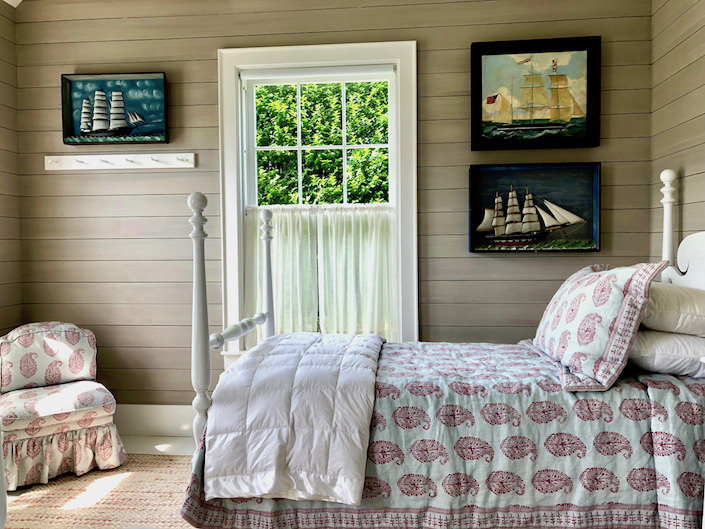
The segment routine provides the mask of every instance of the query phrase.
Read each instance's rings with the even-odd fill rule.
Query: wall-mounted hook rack
[[[45,156],[45,170],[49,171],[84,170],[146,169],[195,168],[195,153],[134,153],[133,154],[87,155],[65,155]]]

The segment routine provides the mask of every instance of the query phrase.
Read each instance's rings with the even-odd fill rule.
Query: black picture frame
[[[469,170],[469,252],[513,252],[600,251],[600,182],[601,164],[597,162],[583,163],[508,164],[504,165],[471,165]],[[510,221],[509,213],[519,215],[519,226]],[[508,231],[510,223],[516,231],[510,234],[502,233],[501,225]],[[519,204],[510,204],[512,188]],[[496,214],[500,206],[503,215]],[[523,213],[528,206],[529,214]],[[529,192],[532,200],[527,202]],[[532,205],[536,211],[530,212]]]
[[[471,150],[479,150],[561,148],[594,147],[599,145],[600,111],[601,36],[488,42],[471,43]]]
[[[98,74],[62,74],[61,79],[62,103],[62,124],[63,142],[68,145],[168,143],[168,123],[167,84],[165,72],[150,73]]]

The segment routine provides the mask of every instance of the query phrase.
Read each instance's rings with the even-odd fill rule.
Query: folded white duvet
[[[262,497],[332,501],[356,505],[361,501],[370,424],[374,401],[374,387],[378,355],[384,340],[378,335],[350,335],[295,333],[274,336],[250,351],[234,366],[222,374],[213,395],[213,403],[208,413],[204,481],[206,498]]]

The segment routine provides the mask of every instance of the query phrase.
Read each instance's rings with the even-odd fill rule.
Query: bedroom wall
[[[16,76],[15,17],[15,9],[0,1],[0,335],[15,327],[21,320],[20,245],[20,230],[19,209],[20,203],[17,172],[17,150],[18,144],[16,122]]]
[[[19,136],[22,189],[25,315],[27,319],[67,319],[95,329],[100,347],[99,375],[123,403],[190,403],[189,358],[191,255],[185,198],[195,188],[206,192],[211,203],[207,252],[212,324],[221,324],[218,196],[217,49],[231,47],[406,40],[418,41],[420,326],[422,340],[463,340],[514,341],[531,336],[547,301],[564,278],[583,265],[598,261],[618,265],[645,259],[649,252],[651,2],[647,0],[568,2],[561,0],[430,1],[356,0],[239,0],[169,0],[25,0],[17,10]],[[469,46],[471,41],[603,35],[602,145],[595,149],[471,152],[469,141]],[[470,255],[467,250],[467,168],[470,163],[555,162],[565,161],[603,161],[602,220],[603,251],[598,254],[576,254],[512,256]],[[199,165],[194,171],[56,174],[43,171],[44,154],[102,152],[100,146],[66,147],[60,139],[60,74],[138,71],[166,71],[170,84],[170,144],[162,146],[114,146],[109,152],[196,151]]]
[[[662,212],[659,174],[663,169],[670,168],[677,171],[679,178],[676,183],[678,187],[674,221],[678,232],[676,240],[695,231],[705,230],[705,36],[705,3],[691,0],[652,0],[653,19],[652,26],[652,146],[653,168],[651,176],[652,186],[652,234],[651,253],[654,258],[661,256],[661,242]]]

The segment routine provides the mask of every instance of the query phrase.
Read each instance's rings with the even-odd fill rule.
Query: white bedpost
[[[275,332],[274,327],[273,288],[271,254],[272,227],[271,222],[273,215],[271,210],[267,209],[263,209],[260,213],[260,218],[262,222],[260,229],[262,231],[260,238],[264,243],[264,312],[266,316],[266,320],[264,330],[264,338],[273,337]]]
[[[207,204],[207,199],[202,193],[194,192],[189,196],[188,204],[194,213],[188,221],[194,226],[190,236],[193,241],[193,296],[192,319],[192,338],[191,379],[196,395],[191,403],[196,413],[193,423],[193,434],[198,447],[206,422],[206,414],[211,402],[208,392],[211,381],[210,351],[209,344],[206,282],[205,270],[204,241],[207,235],[203,228],[207,220],[202,214]]]
[[[662,259],[668,261],[669,267],[674,264],[673,253],[673,205],[675,202],[674,193],[676,189],[673,184],[676,179],[676,174],[674,170],[666,169],[660,173],[660,179],[664,185],[660,190],[663,196],[661,200],[663,207],[662,254]],[[669,268],[666,268],[662,274],[661,280],[665,282],[670,282],[669,273]]]

